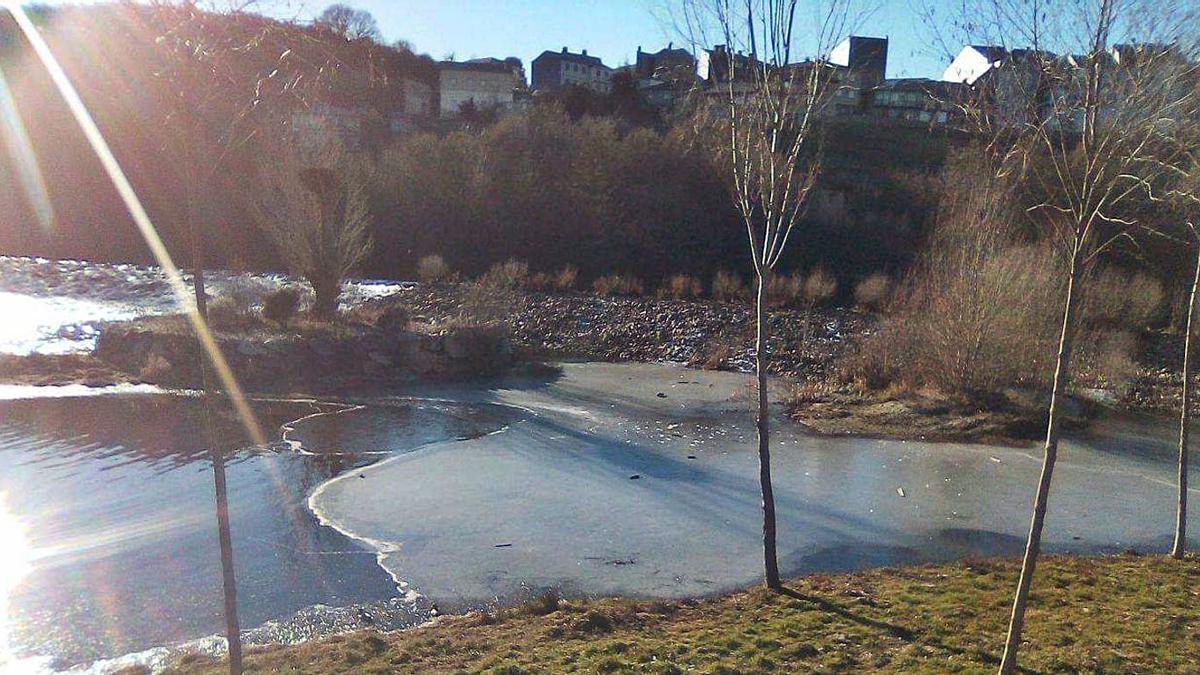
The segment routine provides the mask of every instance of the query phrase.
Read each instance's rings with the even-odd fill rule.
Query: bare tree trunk
[[[238,615],[236,582],[233,564],[233,550],[231,536],[224,457],[221,449],[213,445],[210,450],[213,465],[219,541],[221,556],[225,621],[229,656],[229,672],[233,675],[241,675],[243,669],[239,619]]]
[[[205,285],[204,264],[205,266],[204,244],[195,213],[194,199],[190,194],[187,198],[187,212],[191,250],[195,303],[200,316],[206,323],[208,319],[207,306],[207,297]]]
[[[319,318],[327,320],[336,317],[341,287],[341,279],[329,279],[315,274],[309,280],[314,292],[313,314]]]
[[[237,604],[236,580],[233,563],[233,557],[224,456],[212,423],[212,409],[213,397],[204,348],[199,350],[201,380],[204,394],[204,418],[205,432],[214,473],[214,486],[219,546],[222,569],[223,601],[229,657],[229,672],[233,675],[241,675],[243,671],[242,649]],[[196,307],[202,322],[208,323],[204,270],[203,245],[193,218],[191,222],[191,241]],[[189,217],[194,218],[194,214],[189,198]]]
[[[767,373],[768,369],[767,340],[768,336],[767,309],[767,291],[769,271],[764,270],[758,274],[758,287],[756,313],[757,330],[756,347],[756,369],[758,396],[758,417],[757,421],[759,461],[763,516],[763,541],[765,580],[767,587],[777,591],[782,588],[778,566],[776,538],[776,518],[770,464],[769,409]]]
[[[1041,536],[1047,509],[1049,492],[1056,459],[1060,434],[1060,400],[1064,392],[1074,340],[1073,331],[1077,306],[1077,290],[1081,269],[1081,253],[1077,244],[1073,250],[1065,299],[1065,305],[1055,372],[1052,388],[1042,470],[1034,503],[1033,514],[1020,576],[1013,605],[1003,657],[999,670],[1000,675],[1009,675],[1016,672],[1018,656],[1028,598],[1040,549]]]
[[[1181,391],[1180,427],[1178,455],[1178,501],[1176,531],[1171,556],[1176,559],[1182,559],[1186,551],[1187,503],[1188,477],[1188,451],[1190,415],[1191,343],[1198,287],[1200,287],[1200,246],[1198,246],[1195,274],[1189,297],[1185,333],[1182,386]]]

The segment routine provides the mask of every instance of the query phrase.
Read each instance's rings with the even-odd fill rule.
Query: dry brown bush
[[[478,285],[491,289],[507,291],[519,290],[526,287],[529,279],[528,264],[516,259],[510,259],[503,263],[498,263],[494,265],[478,279]]]
[[[892,313],[851,362],[850,376],[866,387],[880,389],[892,386],[911,388],[933,387],[945,393],[971,395],[991,394],[1012,386],[1045,389],[1051,380],[1062,310],[1063,280],[1061,257],[1046,245],[1014,245],[980,261],[978,268],[925,270],[916,274],[892,305]],[[1132,300],[1103,300],[1130,310],[1122,317],[1100,308],[1091,310],[1104,321],[1080,322],[1078,339],[1076,380],[1117,384],[1133,373],[1132,354],[1137,342],[1129,331],[1141,328],[1147,315],[1156,310],[1154,287],[1147,285]],[[1099,303],[1099,294],[1115,292],[1129,282],[1126,275],[1109,270],[1097,273],[1088,288]]]
[[[749,292],[741,277],[734,273],[722,270],[717,272],[713,280],[711,288],[711,297],[718,302],[736,303],[746,301],[749,297]]]
[[[780,274],[771,276],[767,285],[768,306],[775,307],[796,306],[804,295],[805,280],[799,272],[790,276]]]
[[[550,289],[553,284],[553,280],[551,276],[544,272],[539,272],[530,276],[527,283],[528,289],[536,291],[543,292]]]
[[[699,279],[686,274],[675,274],[668,278],[659,289],[657,293],[658,297],[684,300],[698,298],[703,294],[703,285]]]
[[[447,281],[450,277],[451,273],[449,268],[442,256],[436,254],[423,257],[419,261],[417,267],[417,274],[418,278],[422,283],[431,284],[441,283]]]
[[[858,307],[866,309],[877,310],[881,308],[888,298],[891,290],[891,280],[886,274],[876,273],[865,278],[856,285],[854,292],[855,302]]]
[[[812,307],[829,302],[837,292],[837,280],[823,267],[818,266],[806,278],[801,289],[801,296],[808,305]]]
[[[597,278],[593,283],[593,289],[596,294],[604,296],[641,296],[644,292],[644,287],[640,279],[628,275],[612,274]]]
[[[912,273],[898,285],[888,305],[889,315],[846,366],[843,376],[871,389],[900,388],[934,388],[948,394],[989,395],[1013,386],[1044,390],[1050,383],[1062,319],[1066,256],[1049,241],[1029,243],[1018,225],[1022,211],[1013,207],[1014,195],[987,183],[979,185],[946,184],[927,250]],[[1112,269],[1098,269],[1085,282],[1084,321],[1079,322],[1076,357],[1085,367],[1076,370],[1076,381],[1116,381],[1128,374],[1133,342],[1119,332],[1140,329],[1161,304],[1162,291],[1152,280]],[[950,171],[951,176],[975,176],[978,171]],[[978,161],[968,157],[956,162]]]
[[[557,291],[569,291],[575,288],[578,275],[578,269],[572,265],[566,265],[555,274],[554,281],[554,286]]]
[[[1168,309],[1165,304],[1166,296],[1161,282],[1143,273],[1108,269],[1093,273],[1085,282],[1082,310],[1083,321],[1092,325],[1141,329],[1146,327]]]

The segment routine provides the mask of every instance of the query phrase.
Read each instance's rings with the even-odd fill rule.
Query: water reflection
[[[16,663],[17,659],[11,650],[9,635],[9,596],[30,570],[31,559],[33,554],[26,537],[26,526],[8,509],[6,493],[0,491],[0,668],[7,669]]]
[[[8,492],[10,510],[28,525],[26,542],[37,553],[23,582],[10,594],[9,624],[12,648],[19,656],[50,655],[59,667],[223,632],[220,558],[212,511],[214,477],[203,430],[201,399],[174,395],[130,395],[0,402],[0,491]],[[248,448],[236,418],[215,408],[214,435],[221,446],[242,448],[227,459],[228,496],[239,595],[237,608],[247,629],[317,604],[339,607],[393,598],[396,588],[370,551],[318,523],[307,507],[308,494],[326,479],[381,458],[376,452],[400,452],[433,441],[470,436],[500,427],[506,418],[471,408],[418,404],[372,406],[335,414],[342,406],[304,402],[257,402],[254,411],[267,429],[304,417],[283,440],[261,448]],[[296,453],[293,444],[302,444],[315,455]]]

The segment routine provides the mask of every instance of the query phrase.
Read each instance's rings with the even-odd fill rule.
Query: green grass
[[[791,580],[784,595],[757,589],[703,601],[641,602],[614,600],[560,603],[556,609],[542,601],[523,608],[445,618],[435,625],[388,634],[364,632],[296,646],[251,649],[246,672],[321,673],[474,672],[493,673],[738,673],[855,672],[992,673],[1000,656],[1018,564],[1014,561],[985,560],[837,575],[815,575]],[[1039,566],[1027,619],[1022,665],[1032,672],[1194,672],[1200,662],[1200,556],[1177,562],[1163,557],[1120,556],[1103,558],[1045,557]],[[220,672],[222,663],[192,656],[167,672],[183,674]]]

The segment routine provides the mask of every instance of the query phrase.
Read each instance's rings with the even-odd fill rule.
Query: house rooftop
[[[444,61],[438,62],[437,67],[441,70],[453,70],[479,72],[512,73],[521,66],[520,61],[513,57],[503,60],[488,57],[474,59],[462,62],[454,61]]]
[[[537,61],[549,58],[595,66],[602,66],[604,65],[599,57],[589,56],[586,49],[578,54],[570,52],[567,47],[563,47],[561,52],[545,51],[533,60]]]
[[[985,56],[989,61],[993,63],[1004,60],[1008,54],[1008,50],[1002,46],[986,45],[971,45],[970,48]]]

